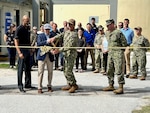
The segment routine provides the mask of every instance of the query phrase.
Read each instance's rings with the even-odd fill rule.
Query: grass
[[[0,64],[0,68],[8,69],[9,68],[9,64]]]
[[[150,106],[144,106],[144,108],[143,106],[141,110],[135,110],[131,112],[133,113],[150,113]]]

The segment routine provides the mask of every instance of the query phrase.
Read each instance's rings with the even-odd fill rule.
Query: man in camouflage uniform
[[[74,75],[73,72],[73,68],[75,60],[77,56],[77,52],[76,48],[68,48],[71,47],[78,47],[78,35],[74,28],[75,26],[75,21],[74,19],[70,19],[68,22],[69,31],[68,29],[67,31],[57,35],[53,38],[52,38],[48,41],[52,42],[56,39],[60,39],[63,38],[64,46],[65,47],[67,48],[60,48],[59,50],[57,49],[54,50],[53,53],[56,54],[60,51],[63,51],[64,57],[64,63],[65,61],[64,68],[64,74],[67,80],[68,85],[64,87],[62,87],[62,90],[67,90],[70,92],[68,93],[73,93],[78,89],[78,85],[76,84],[76,80]]]
[[[138,77],[137,78],[138,72],[138,66],[140,67],[141,75],[140,80],[145,80],[147,75],[146,70],[146,53],[147,49],[145,48],[135,48],[138,47],[149,47],[149,41],[141,34],[142,30],[142,28],[140,27],[136,27],[135,29],[136,35],[133,39],[133,41],[131,45],[132,47],[133,45],[133,50],[132,65],[132,74],[134,75],[130,75],[129,78],[133,79],[137,79]]]
[[[123,86],[125,83],[123,69],[123,64],[122,66],[124,59],[124,49],[118,48],[114,48],[117,47],[125,47],[127,46],[127,42],[124,36],[121,32],[120,30],[116,30],[114,26],[114,20],[112,19],[108,19],[110,20],[106,20],[106,26],[107,24],[108,31],[106,35],[108,43],[109,50],[108,57],[107,73],[109,84],[110,85],[102,90],[107,91],[114,91],[115,94],[121,94],[125,93],[123,91]],[[114,87],[114,74],[116,74],[118,78],[119,88],[115,90]]]
[[[104,28],[104,27],[100,25],[99,27],[98,25],[98,33],[96,35],[94,42],[94,47],[98,48],[96,49],[95,50],[95,66],[96,70],[92,71],[95,73],[99,73],[101,67],[101,72],[104,72],[103,59],[103,54],[101,49],[100,48],[102,44],[102,39],[104,36],[104,30],[103,32]]]

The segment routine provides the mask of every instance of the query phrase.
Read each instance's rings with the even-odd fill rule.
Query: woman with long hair
[[[6,43],[8,47],[7,47],[9,58],[10,68],[16,68],[15,64],[16,58],[16,48],[12,48],[11,46],[14,46],[14,38],[15,34],[16,26],[15,24],[10,24],[10,28],[9,29],[4,35],[4,40]]]

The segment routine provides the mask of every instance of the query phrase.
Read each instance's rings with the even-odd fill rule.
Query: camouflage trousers
[[[95,68],[97,69],[101,69],[99,68],[104,69],[103,58],[103,53],[99,50],[96,49],[95,52]]]
[[[76,58],[72,57],[65,57],[64,60],[64,74],[66,78],[68,86],[69,85],[75,85],[76,84],[76,80],[73,72],[73,69],[75,61]]]
[[[147,76],[146,69],[146,54],[136,55],[134,52],[132,59],[132,74],[134,75],[138,75],[138,65],[140,67],[141,75],[146,77]]]
[[[121,51],[112,51],[108,53],[108,62],[107,69],[107,73],[109,84],[113,85],[114,83],[114,75],[117,75],[119,85],[120,84],[125,84],[124,75],[124,66],[123,64],[125,59],[124,56],[124,52],[120,50]]]

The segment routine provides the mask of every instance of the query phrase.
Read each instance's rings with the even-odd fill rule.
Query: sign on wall
[[[6,12],[5,15],[5,31],[6,33],[9,29],[11,22],[12,24],[12,20],[11,13],[10,12]]]

